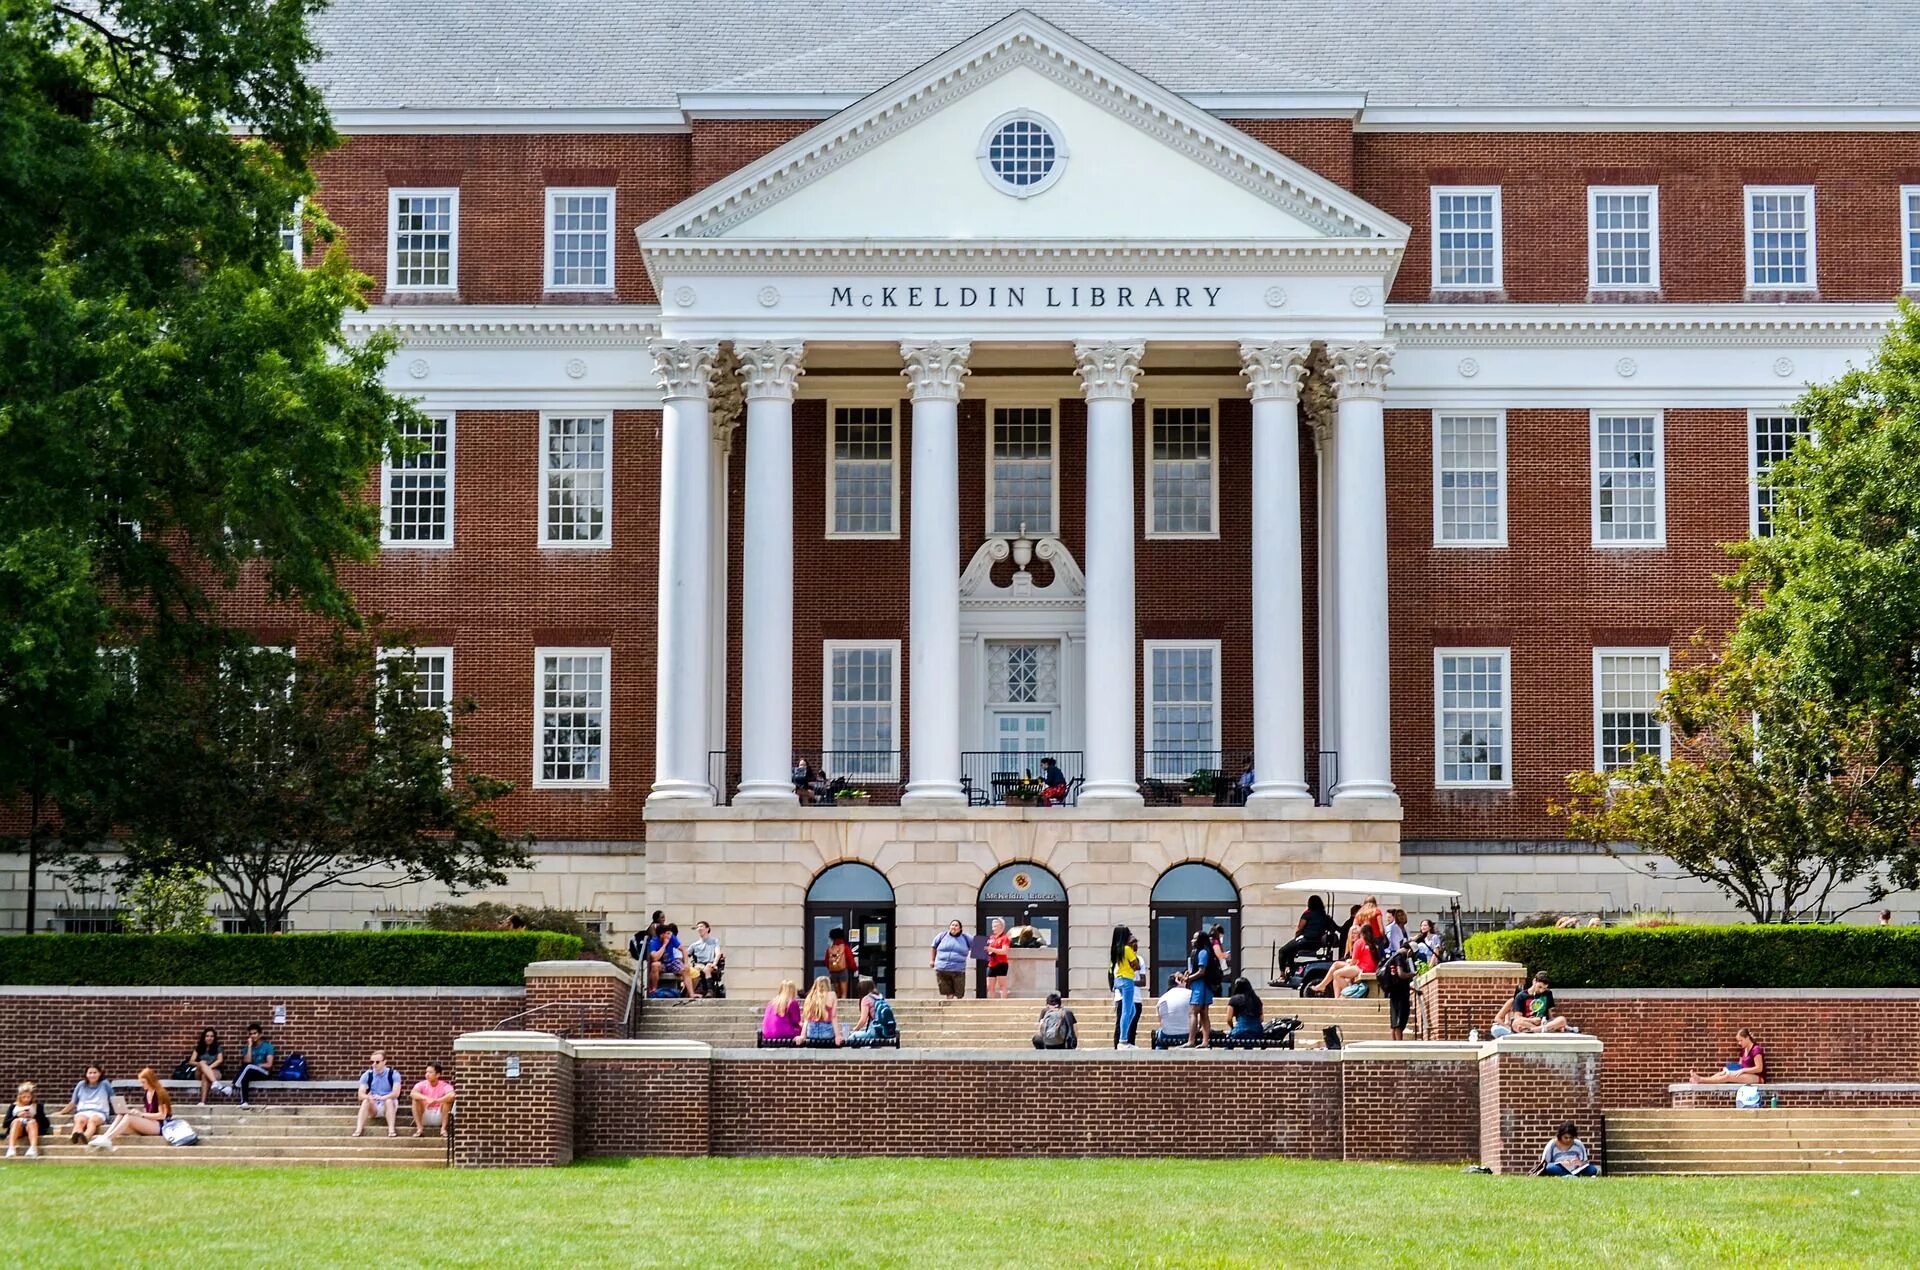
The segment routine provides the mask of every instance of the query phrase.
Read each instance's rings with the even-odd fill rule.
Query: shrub
[[[1713,926],[1649,926],[1602,929],[1524,929],[1476,934],[1467,940],[1468,959],[1511,961],[1548,976],[1555,987],[1700,987],[1867,988],[1920,986],[1920,929],[1845,925],[1746,924]]]
[[[19,985],[126,986],[510,986],[522,983],[524,967],[531,961],[575,959],[581,950],[579,938],[546,932],[453,933],[420,931],[265,934],[46,934],[0,939],[0,983]]]
[[[606,959],[606,950],[598,935],[571,912],[526,905],[482,901],[471,904],[435,904],[425,914],[425,928],[437,931],[498,931],[506,928],[510,918],[517,915],[525,921],[524,930],[572,935],[579,938],[586,953],[595,958]]]

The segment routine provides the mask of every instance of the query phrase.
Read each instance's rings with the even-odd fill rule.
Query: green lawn
[[[1464,1175],[1452,1169],[1293,1162],[821,1160],[704,1160],[594,1162],[563,1170],[480,1172],[10,1165],[0,1167],[0,1261],[29,1265],[323,1266],[387,1264],[801,1266],[848,1264],[939,1270],[1006,1265],[1360,1265],[1571,1264],[1911,1265],[1920,1254],[1920,1177],[1645,1178],[1585,1182]]]

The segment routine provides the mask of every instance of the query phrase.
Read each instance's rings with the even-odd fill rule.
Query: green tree
[[[339,561],[368,558],[377,546],[377,515],[362,496],[367,473],[413,412],[379,383],[391,341],[344,339],[341,313],[363,306],[368,280],[352,271],[330,225],[310,202],[312,158],[336,141],[320,95],[303,72],[317,56],[306,22],[322,0],[0,0],[0,453],[0,798],[0,805],[37,804],[25,834],[35,855],[47,833],[45,809],[67,797],[72,780],[97,769],[76,746],[91,732],[101,645],[160,643],[164,651],[218,625],[211,596],[253,560],[271,595],[352,622],[353,604],[335,576]],[[296,205],[306,208],[300,232],[320,259],[303,270],[282,246],[281,230]]]
[[[123,924],[128,931],[141,934],[182,933],[196,934],[210,932],[214,922],[206,906],[211,889],[204,876],[186,868],[170,868],[153,871],[133,879],[124,891]]]
[[[418,705],[412,669],[404,658],[380,659],[375,634],[343,631],[296,662],[278,651],[231,648],[214,668],[181,667],[140,683],[119,736],[131,739],[96,801],[74,811],[75,831],[97,843],[116,839],[124,855],[122,873],[133,881],[183,870],[206,877],[249,930],[280,930],[294,905],[317,890],[339,885],[380,890],[432,880],[457,891],[502,883],[505,869],[527,867],[526,839],[505,837],[494,824],[491,807],[512,785],[469,770],[452,745],[458,719],[472,713],[471,701],[455,702],[449,711]]]

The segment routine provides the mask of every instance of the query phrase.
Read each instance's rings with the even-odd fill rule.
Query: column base
[[[1266,783],[1257,781],[1248,794],[1246,805],[1250,811],[1279,811],[1284,809],[1311,806],[1313,802],[1311,793],[1303,781]]]
[[[661,803],[694,803],[710,806],[714,804],[714,792],[711,786],[705,783],[663,779],[655,783],[646,800],[648,804]]]
[[[927,781],[911,781],[902,795],[902,804],[916,806],[954,806],[963,807],[967,805],[967,793],[957,780],[931,780]]]
[[[1131,781],[1091,781],[1084,784],[1075,805],[1082,807],[1094,806],[1126,809],[1144,806],[1144,800],[1137,785]]]
[[[738,786],[733,799],[733,803],[775,804],[798,805],[798,798],[791,781],[744,781]]]
[[[1343,781],[1336,785],[1331,801],[1336,804],[1350,801],[1392,799],[1397,798],[1396,788],[1390,780],[1357,780]]]

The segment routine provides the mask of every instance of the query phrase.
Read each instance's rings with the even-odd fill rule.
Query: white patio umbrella
[[[1396,880],[1348,878],[1309,878],[1279,883],[1273,888],[1285,892],[1320,894],[1330,897],[1341,894],[1373,895],[1404,899],[1427,898],[1448,900],[1455,931],[1456,945],[1464,956],[1464,940],[1459,904],[1460,892]]]

